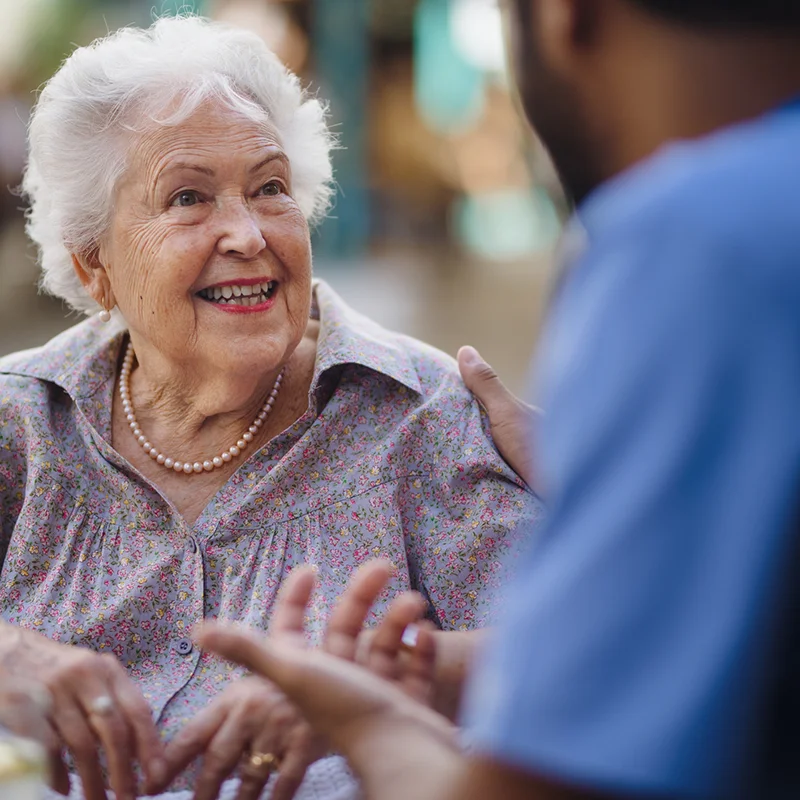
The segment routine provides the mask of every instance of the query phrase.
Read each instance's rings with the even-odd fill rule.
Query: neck
[[[755,35],[748,33],[693,34],[685,29],[638,19],[638,36],[629,31],[613,46],[615,55],[603,78],[618,88],[606,109],[595,109],[610,122],[603,135],[604,151],[599,162],[608,165],[604,178],[608,178],[646,158],[671,141],[697,138],[761,115],[800,95],[800,40],[799,36]]]
[[[148,372],[147,361],[139,365],[132,361],[132,348],[126,357],[120,377],[120,390],[131,405],[130,409],[140,430],[140,443],[149,442],[159,453],[158,462],[163,464],[167,457],[186,465],[185,471],[190,471],[190,465],[205,465],[206,470],[221,466],[261,439],[265,429],[265,423],[276,401],[283,375],[282,367],[255,378],[247,376],[242,380],[230,379],[199,386],[177,379],[175,375],[165,376],[156,368]],[[144,449],[149,450],[150,446],[143,444]]]

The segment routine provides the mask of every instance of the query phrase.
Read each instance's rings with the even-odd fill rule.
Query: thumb
[[[245,667],[251,672],[274,682],[282,688],[291,680],[294,665],[293,650],[275,639],[268,639],[262,634],[233,626],[212,622],[205,622],[196,626],[192,636],[202,649],[216,654],[228,660]]]
[[[505,386],[491,366],[483,359],[475,348],[466,346],[458,351],[457,358],[462,378],[466,386],[485,407],[491,418],[503,407],[514,403],[516,399]]]

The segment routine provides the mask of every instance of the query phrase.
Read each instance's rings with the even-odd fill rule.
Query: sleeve
[[[24,423],[27,401],[32,394],[27,379],[0,373],[0,569],[2,568],[16,521],[22,507],[27,471],[27,449],[25,445],[25,432]]]
[[[768,674],[765,657],[784,592],[784,566],[791,551],[790,525],[800,481],[800,376],[793,344],[800,340],[796,297],[764,289],[733,253],[719,252],[685,230],[662,241],[656,235],[585,263],[567,288],[550,326],[540,378],[547,414],[538,440],[550,504],[548,525],[538,545],[526,556],[505,614],[471,690],[468,715],[472,744],[489,757],[572,783],[607,790],[671,796],[725,796],[747,770],[746,753]]]
[[[456,389],[448,385],[420,414],[420,434],[431,462],[422,474],[406,480],[401,504],[407,556],[413,585],[430,602],[432,619],[442,630],[469,630],[486,626],[495,618],[502,603],[501,587],[515,556],[526,543],[531,532],[539,529],[544,515],[543,506],[499,456],[488,433],[488,422],[477,403],[456,377],[447,381],[458,385]]]

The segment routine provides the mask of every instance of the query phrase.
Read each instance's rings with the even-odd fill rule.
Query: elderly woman
[[[354,786],[341,761],[302,738],[277,690],[193,646],[189,633],[197,621],[213,617],[267,630],[280,583],[296,564],[316,564],[319,583],[309,622],[311,639],[319,639],[333,603],[357,565],[378,555],[396,565],[386,598],[411,587],[423,594],[441,633],[441,654],[458,652],[457,633],[484,625],[502,559],[513,545],[515,527],[540,513],[531,493],[495,452],[478,405],[460,382],[452,360],[420,342],[389,332],[349,309],[325,283],[312,280],[309,223],[324,214],[331,195],[330,138],[320,103],[308,97],[256,36],[194,18],[161,19],[148,31],[125,29],[74,53],[44,88],[30,123],[30,154],[24,185],[30,204],[28,231],[40,251],[44,288],[91,317],[39,348],[0,360],[0,669],[41,680],[54,696],[50,723],[87,798],[132,797],[140,790],[195,788],[197,798],[216,798],[223,781],[239,770],[238,798],[256,798],[277,766],[280,770],[267,789],[289,798],[313,759],[301,796],[346,796]]]

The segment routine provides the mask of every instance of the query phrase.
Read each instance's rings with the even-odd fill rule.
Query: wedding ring
[[[115,705],[113,699],[108,695],[102,695],[93,699],[89,705],[89,710],[91,714],[99,716],[108,716],[114,709]]]
[[[269,775],[280,768],[280,761],[278,757],[272,753],[262,753],[256,752],[249,755],[246,760],[245,765],[250,774],[260,777],[265,777]]]

